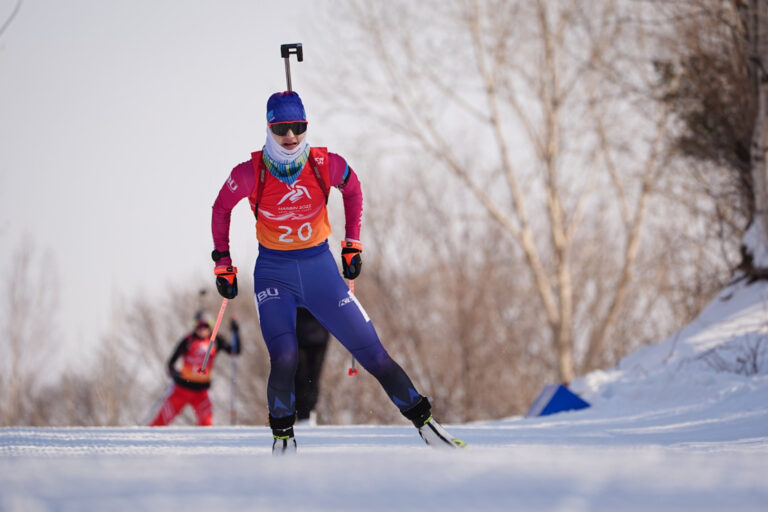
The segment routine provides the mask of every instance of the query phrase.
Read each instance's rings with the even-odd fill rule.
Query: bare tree
[[[500,417],[523,411],[544,380],[570,381],[576,374],[613,363],[629,351],[664,336],[697,313],[721,282],[733,246],[710,238],[710,226],[729,234],[741,220],[722,193],[718,202],[700,200],[714,185],[704,165],[687,174],[668,141],[679,127],[671,122],[672,101],[658,101],[652,81],[669,70],[668,93],[685,82],[676,68],[662,63],[657,27],[642,22],[646,14],[663,15],[656,4],[605,0],[587,3],[531,1],[392,2],[361,1],[345,3],[344,47],[355,49],[346,61],[322,64],[344,78],[344,84],[330,81],[326,107],[356,118],[336,133],[363,136],[346,156],[361,177],[366,190],[365,269],[355,289],[374,320],[385,346],[433,401],[439,417],[454,421]],[[190,328],[191,314],[199,307],[197,287],[185,286],[160,301],[136,297],[103,345],[97,370],[88,378],[67,377],[61,388],[83,405],[66,413],[94,424],[137,423],[168,382],[164,366],[173,344]],[[350,356],[335,343],[329,352],[321,385],[320,420],[334,423],[404,421],[372,377],[346,377]],[[238,395],[241,423],[262,424],[266,419],[265,391],[269,365],[253,304],[243,282],[241,294],[227,310],[241,320],[244,353],[240,360]],[[226,417],[228,365],[217,364],[213,394],[218,418]],[[216,312],[220,298],[213,294],[205,299],[206,308]]]
[[[15,253],[13,270],[6,275],[4,314],[5,337],[2,345],[3,361],[0,376],[0,388],[2,392],[2,402],[0,406],[0,425],[40,424],[39,414],[32,400],[40,386],[47,360],[55,360],[56,350],[51,338],[55,324],[58,290],[56,270],[49,255],[41,255],[30,239],[25,238]]]
[[[122,301],[116,306],[108,331],[101,339],[92,365],[63,373],[60,379],[30,397],[30,408],[45,411],[39,418],[40,424],[77,425],[145,425],[155,413],[171,381],[166,369],[166,363],[177,343],[195,327],[194,315],[200,309],[217,312],[221,302],[218,295],[201,295],[200,290],[205,288],[192,282],[186,286],[170,290],[165,297],[148,297],[140,295]],[[230,303],[219,333],[228,336],[229,319],[236,315],[240,319],[243,353],[239,359],[240,369],[236,389],[239,408],[237,419],[239,424],[263,424],[266,417],[266,386],[268,362],[260,337],[253,303],[246,294]],[[217,360],[211,391],[217,424],[228,424],[230,419],[231,369],[224,357]],[[195,425],[195,417],[188,408],[175,422],[182,425]]]
[[[752,236],[747,236],[744,241],[745,251],[748,256],[745,263],[751,262],[747,267],[747,274],[755,278],[768,278],[768,167],[766,163],[766,153],[768,149],[768,59],[768,0],[733,0],[741,21],[740,32],[745,40],[748,49],[746,53],[747,59],[742,60],[747,69],[755,108],[755,116],[751,131],[749,156],[750,174],[753,184],[754,208],[753,216],[750,221],[755,232]]]
[[[697,165],[694,169],[699,172],[701,185],[716,203],[721,216],[724,236],[741,239],[743,243],[742,259],[737,268],[749,279],[768,278],[768,181],[766,177],[765,153],[768,128],[766,117],[768,87],[765,64],[768,60],[768,3],[764,0],[689,0],[684,2],[660,3],[655,6],[672,27],[665,35],[666,51],[656,64],[665,101],[674,111],[680,122],[680,129],[675,140],[677,149]]]
[[[659,196],[661,170],[669,164],[665,146],[670,110],[647,93],[652,76],[650,62],[629,53],[628,49],[650,44],[619,3],[609,0],[586,4],[539,1],[531,2],[389,2],[386,6],[373,2],[350,2],[350,39],[342,43],[356,51],[348,58],[355,73],[366,77],[360,86],[347,87],[342,99],[332,90],[327,97],[350,112],[360,112],[381,130],[377,136],[410,160],[405,166],[391,156],[390,167],[428,175],[433,187],[456,179],[464,191],[436,198],[420,197],[418,201],[450,202],[458,213],[445,222],[456,222],[461,213],[477,220],[470,229],[491,233],[481,222],[494,222],[501,231],[478,250],[493,252],[500,239],[512,244],[495,261],[528,283],[527,298],[541,313],[532,312],[546,327],[545,341],[556,356],[557,380],[568,382],[578,373],[607,363],[615,353],[616,333],[638,296],[649,292],[637,269],[659,258],[664,251],[647,231],[649,209],[654,205],[657,217],[669,214]],[[438,243],[453,248],[446,232]],[[388,173],[383,180],[406,186]],[[478,282],[476,276],[464,276],[465,282]]]

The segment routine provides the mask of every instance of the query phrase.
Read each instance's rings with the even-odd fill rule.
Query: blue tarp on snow
[[[591,405],[572,392],[564,385],[560,384],[552,384],[546,386],[534,402],[525,417],[530,417],[543,416],[555,413],[586,408]]]

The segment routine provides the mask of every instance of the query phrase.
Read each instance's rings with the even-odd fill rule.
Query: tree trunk
[[[757,68],[755,74],[758,96],[758,110],[753,135],[753,142],[751,150],[751,158],[757,216],[760,220],[763,236],[761,240],[763,244],[761,253],[765,255],[768,251],[765,245],[768,241],[768,181],[766,165],[766,138],[768,134],[768,125],[766,121],[766,108],[768,108],[768,78],[765,67],[768,63],[768,0],[753,0],[756,23],[754,38],[755,42],[756,60],[753,60],[753,65]],[[758,266],[764,268],[768,267],[768,260],[764,259],[758,262]]]
[[[745,270],[750,279],[768,279],[768,179],[766,163],[766,148],[768,148],[768,123],[766,118],[768,105],[768,77],[765,66],[768,65],[768,0],[749,0],[748,4],[739,3],[750,53],[748,64],[754,92],[757,96],[756,101],[757,109],[752,134],[752,142],[750,150],[750,161],[755,210],[752,217],[750,227],[744,237],[745,263]]]

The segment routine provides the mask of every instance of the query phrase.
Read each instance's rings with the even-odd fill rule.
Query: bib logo
[[[264,302],[273,299],[279,299],[279,292],[277,288],[269,288],[269,287],[264,290],[257,293],[256,296],[257,302],[260,306]]]
[[[278,206],[283,204],[284,202],[288,201],[291,203],[295,203],[305,196],[311,200],[311,196],[307,188],[302,185],[298,185],[298,182],[290,188],[289,192],[282,197],[278,203]]]
[[[318,165],[323,165],[324,161],[324,157],[315,157],[315,160]]]

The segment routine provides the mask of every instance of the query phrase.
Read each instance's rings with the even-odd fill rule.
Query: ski
[[[436,421],[430,416],[424,424],[418,430],[419,434],[428,446],[439,449],[452,449],[467,448],[467,444],[461,440],[452,436]]]
[[[297,446],[295,438],[291,436],[279,436],[275,435],[273,443],[272,452],[273,456],[281,456],[295,454],[297,450]]]

